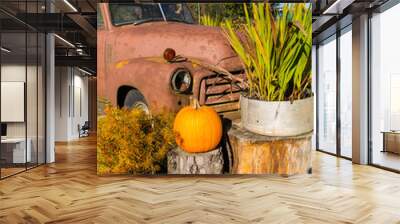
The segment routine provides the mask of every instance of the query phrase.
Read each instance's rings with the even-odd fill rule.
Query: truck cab
[[[100,3],[98,13],[98,49],[97,53],[98,73],[98,96],[109,101],[115,106],[132,108],[139,107],[147,111],[156,111],[162,109],[176,111],[183,106],[188,105],[190,97],[196,98],[201,105],[207,105],[216,109],[220,113],[228,113],[237,111],[239,107],[239,97],[241,89],[225,76],[192,62],[195,61],[220,67],[237,76],[243,77],[244,73],[242,64],[230,45],[220,28],[204,26],[196,24],[187,6],[181,3]],[[162,57],[166,49],[171,49],[184,60],[167,61]]]

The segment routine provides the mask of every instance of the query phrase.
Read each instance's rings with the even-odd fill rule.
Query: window
[[[390,124],[390,130],[396,131],[400,130],[400,101],[398,96],[400,96],[400,73],[395,73],[390,75],[390,105],[389,103],[390,109],[390,118],[389,116]]]
[[[190,12],[185,6],[184,4],[161,4],[167,20],[170,21],[179,21],[188,23],[192,23],[194,22],[192,16]]]
[[[111,17],[113,24],[117,26],[128,24],[138,24],[143,22],[156,21],[162,21],[164,20],[160,9],[158,4],[143,4],[121,3],[114,3],[109,5],[110,9]]]
[[[152,3],[146,4],[124,3],[113,3],[109,5],[110,8],[111,18],[114,25],[119,26],[129,24],[136,24],[136,25],[147,22],[156,21],[164,21],[164,16],[167,21],[175,21],[187,23],[193,23],[193,19],[188,9],[185,5],[181,3],[159,4]]]
[[[400,27],[397,25],[400,20],[400,3],[383,12],[375,15],[371,18],[372,39],[371,48],[371,65],[372,69],[371,74],[371,97],[370,102],[371,106],[370,117],[371,123],[370,128],[372,145],[371,162],[375,165],[381,166],[392,169],[400,170],[400,105],[399,101],[400,91],[400,65],[399,60],[400,44],[398,36],[400,32]]]
[[[351,26],[342,32],[340,39],[340,151],[341,156],[352,158],[352,35]]]
[[[104,23],[102,13],[99,7],[97,9],[97,26],[98,28],[102,28],[104,25]]]
[[[317,75],[317,122],[317,149],[342,157],[352,159],[352,66],[352,25],[350,24],[341,30],[318,45],[317,60],[318,64]]]
[[[317,107],[318,119],[318,149],[324,151],[331,153],[336,153],[336,90],[336,78],[337,74],[336,67],[336,36],[334,36],[324,43],[320,44],[318,50],[318,94],[318,109]]]
[[[14,19],[6,14],[0,12],[0,17],[10,21],[10,23],[1,23],[0,36],[1,55],[0,60],[0,88],[1,92],[0,105],[2,133],[2,137],[0,147],[0,178],[4,178],[37,166],[45,162],[45,78],[45,62],[46,56],[45,47],[46,41],[45,34],[34,29],[24,26],[15,26]],[[22,13],[35,13],[42,12],[39,6],[43,5],[45,1],[36,1],[32,2],[21,2],[17,5],[21,6]]]

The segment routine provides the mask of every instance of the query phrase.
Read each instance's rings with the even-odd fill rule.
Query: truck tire
[[[149,109],[144,97],[138,90],[134,89],[131,89],[126,95],[124,101],[124,107],[129,108],[139,108],[143,110],[148,114],[150,113]]]

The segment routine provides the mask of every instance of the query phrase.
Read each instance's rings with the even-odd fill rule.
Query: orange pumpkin
[[[190,106],[187,106],[181,109],[176,116],[174,123],[174,130],[176,137],[176,141],[180,148],[190,153],[198,153],[210,151],[216,148],[220,141],[222,136],[222,125],[221,120],[219,116],[215,110],[209,107],[205,106],[200,106],[197,100],[193,99]]]

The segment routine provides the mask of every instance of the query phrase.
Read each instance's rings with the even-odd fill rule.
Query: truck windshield
[[[166,21],[175,21],[187,23],[193,23],[193,19],[189,10],[184,4],[180,3],[167,3],[163,4],[149,3],[145,4],[145,3],[140,4],[134,3],[110,3],[109,6],[111,15],[111,19],[114,25],[119,26],[127,24],[138,24],[153,21],[164,21],[164,16]]]

